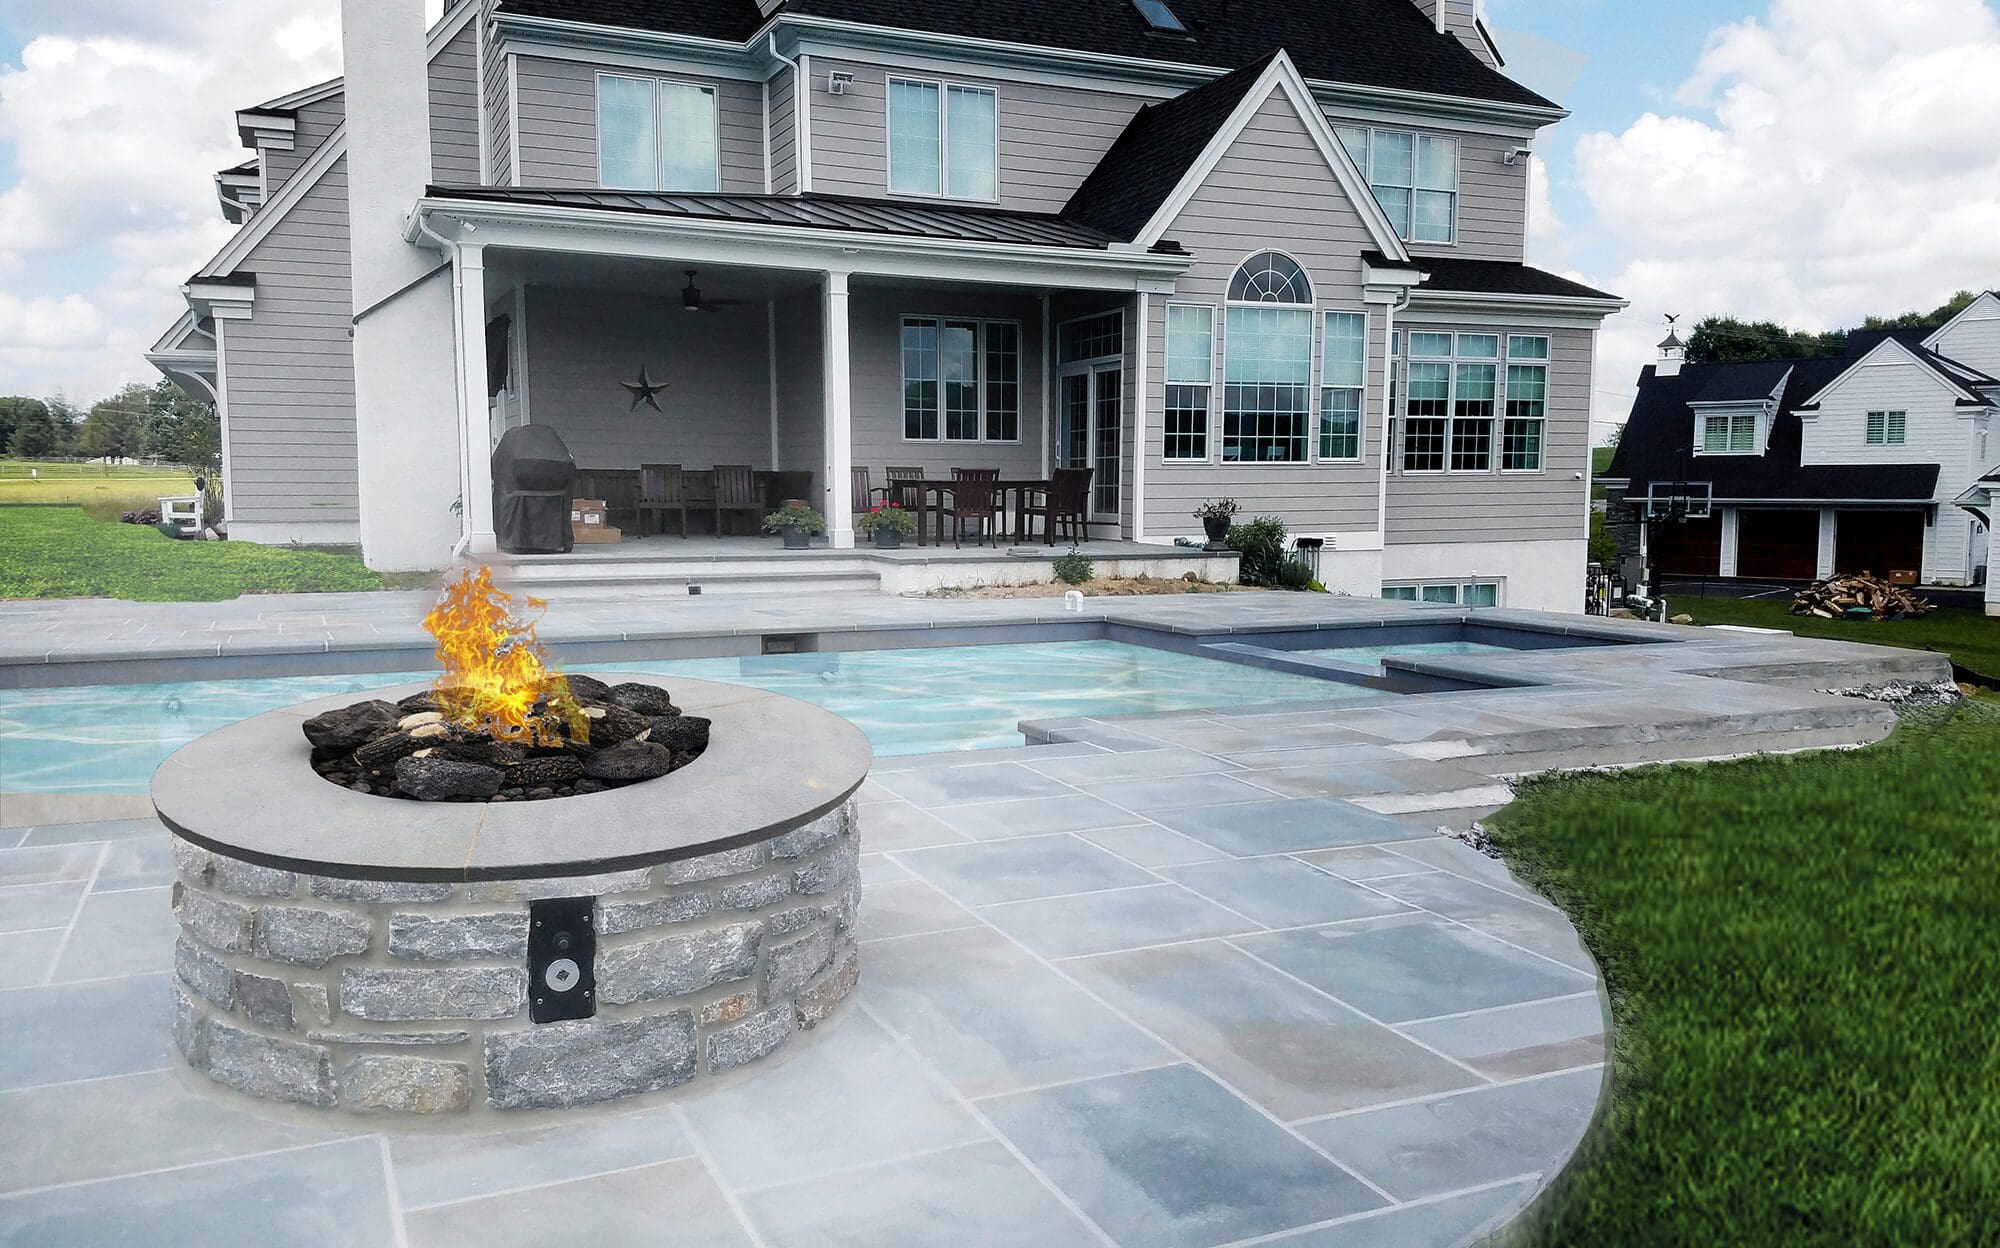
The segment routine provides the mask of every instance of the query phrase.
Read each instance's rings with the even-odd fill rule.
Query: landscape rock
[[[653,720],[651,739],[669,749],[676,755],[698,754],[705,750],[709,742],[711,721],[699,716],[676,715],[671,717],[661,717]]]
[[[484,1045],[488,1103],[499,1109],[563,1108],[583,1105],[655,1091],[689,1081],[697,1071],[696,1027],[692,1010],[678,1010],[667,1014],[614,1021],[596,1019],[547,1024],[529,1029],[489,1034]]]
[[[584,770],[589,777],[609,783],[630,783],[664,776],[673,769],[673,751],[650,741],[626,740],[607,749],[600,749],[584,763]]]
[[[602,680],[588,675],[571,673],[564,677],[573,696],[581,701],[602,703],[611,700],[611,686]]]
[[[404,757],[395,764],[396,787],[405,794],[420,801],[483,800],[498,794],[503,781],[503,773],[495,767],[440,757]]]
[[[654,686],[637,683],[624,683],[612,687],[609,692],[609,700],[617,705],[648,717],[678,716],[680,712],[667,690]]]
[[[571,783],[585,774],[584,766],[578,758],[566,755],[546,755],[527,759],[509,769],[505,780],[509,785],[529,789],[546,786],[551,787]]]
[[[425,747],[426,741],[415,736],[411,732],[397,731],[369,741],[356,748],[353,756],[356,764],[371,771],[387,770],[393,768],[397,761],[413,754]]]
[[[652,720],[614,703],[588,709],[589,728],[589,743],[598,750],[637,738],[652,728]]]

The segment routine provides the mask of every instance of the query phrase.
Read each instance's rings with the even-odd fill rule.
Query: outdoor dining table
[[[960,483],[952,477],[890,480],[891,501],[916,512],[918,520],[917,537],[919,546],[926,545],[933,513],[938,518],[937,543],[943,545],[942,522],[946,515],[943,496]],[[1014,541],[1025,540],[1026,504],[1030,495],[1049,491],[1053,482],[1043,478],[1003,478],[990,483],[999,498],[1002,517],[1006,514],[1006,500],[1010,494],[1015,497],[1015,513]],[[909,505],[913,495],[916,505]]]

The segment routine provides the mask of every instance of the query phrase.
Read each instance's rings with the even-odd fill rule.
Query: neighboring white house
[[[1089,468],[1091,517],[1101,532],[1155,545],[1201,534],[1195,506],[1222,495],[1325,542],[1322,579],[1346,592],[1570,610],[1580,603],[1588,509],[1589,417],[1597,328],[1620,300],[1525,265],[1530,152],[1563,110],[1508,78],[1473,0],[1295,0],[1175,11],[1175,0],[887,6],[862,0],[454,0],[426,33],[419,0],[347,0],[346,76],[239,112],[237,129],[258,158],[217,175],[221,208],[242,230],[185,288],[191,309],[150,358],[218,401],[231,536],[261,541],[359,541],[372,567],[431,568],[494,544],[489,449],[510,424],[548,424],[608,498],[647,465],[744,466],[810,484],[840,546],[852,543],[853,469],[988,467],[1012,478]],[[628,382],[665,383],[661,411],[633,403]]]
[[[1660,364],[1648,367],[1606,484],[1635,503],[1680,481],[1713,493],[1713,514],[1680,524],[1653,526],[1651,558],[1669,575],[1802,580],[1841,572],[1912,573],[1929,585],[1968,585],[1988,576],[1992,490],[2000,452],[1994,436],[2000,393],[2000,296],[1986,292],[1939,330],[1856,331],[1840,357],[1717,364],[1683,364],[1674,339]]]

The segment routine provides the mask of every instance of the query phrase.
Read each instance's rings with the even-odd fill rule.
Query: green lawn
[[[384,578],[363,566],[358,553],[263,546],[245,542],[183,542],[166,537],[150,527],[95,520],[77,506],[0,506],[0,598],[27,599],[107,597],[138,601],[219,601],[248,593],[374,590],[384,588]]]
[[[118,466],[0,459],[0,504],[69,504],[82,506],[96,519],[115,521],[121,512],[157,508],[159,497],[194,494],[192,476],[177,469],[145,466]]]
[[[1534,781],[1494,822],[1496,843],[1515,870],[1570,913],[1605,972],[1616,1017],[1612,1103],[1573,1164],[1514,1240],[1539,1246],[1730,1245],[1992,1245],[2000,1235],[2000,813],[2000,705],[1969,702],[1951,710],[1910,713],[1889,743],[1867,749]]]
[[[1942,651],[1989,682],[2000,686],[2000,620],[1985,616],[1981,610],[1943,607],[1920,619],[1878,622],[1852,622],[1789,615],[1789,600],[1738,600],[1670,595],[1668,608],[1676,613],[1686,612],[1702,625],[1725,624],[1784,629],[1805,637],[1828,638],[1878,645]]]
[[[1592,452],[1592,476],[1593,480],[1592,495],[1593,499],[1601,500],[1607,497],[1605,488],[1595,482],[1608,474],[1615,451],[1614,447],[1593,447]]]

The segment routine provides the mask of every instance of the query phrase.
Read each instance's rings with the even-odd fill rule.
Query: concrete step
[[[510,592],[561,601],[608,599],[640,593],[673,595],[699,586],[702,595],[774,595],[813,592],[881,592],[880,574],[871,569],[838,567],[789,568],[781,572],[745,571],[737,569],[707,571],[683,568],[599,565],[495,569],[495,584]]]

